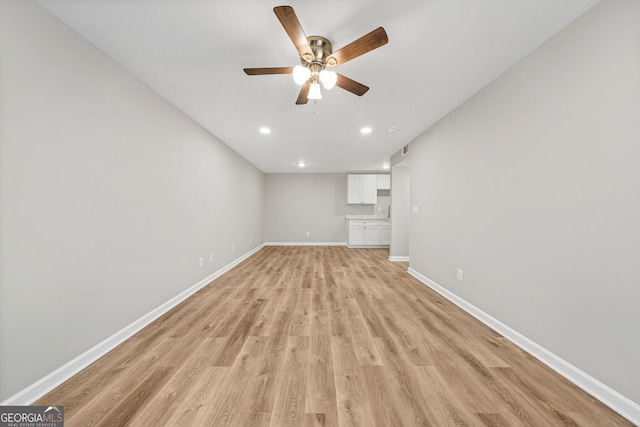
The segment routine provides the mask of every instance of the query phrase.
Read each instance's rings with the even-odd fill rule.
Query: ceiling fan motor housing
[[[323,37],[319,36],[309,36],[307,38],[309,45],[315,56],[315,59],[301,57],[303,65],[309,67],[312,63],[317,63],[322,66],[322,70],[327,64],[327,60],[332,53],[332,45],[329,40]]]

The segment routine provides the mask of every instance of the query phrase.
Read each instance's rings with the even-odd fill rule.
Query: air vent
[[[401,155],[402,157],[406,156],[409,152],[409,143],[402,148]]]

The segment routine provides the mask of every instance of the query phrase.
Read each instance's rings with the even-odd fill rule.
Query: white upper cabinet
[[[390,190],[391,188],[390,174],[384,174],[382,175],[377,175],[377,189],[380,190]]]
[[[362,203],[367,204],[373,204],[377,203],[377,179],[375,175],[362,175]]]
[[[348,175],[348,204],[357,204],[362,203],[362,179],[360,175]]]
[[[368,175],[366,174],[354,175],[349,174],[348,177],[348,204],[375,204],[377,201],[377,185],[378,187],[377,175]]]

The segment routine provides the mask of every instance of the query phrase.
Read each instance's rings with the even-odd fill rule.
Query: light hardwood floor
[[[40,400],[36,404],[56,404],[65,406],[66,425],[200,426],[319,426],[622,426],[633,425],[407,274],[405,263],[389,263],[386,249],[349,249],[342,247],[266,247],[215,281]]]

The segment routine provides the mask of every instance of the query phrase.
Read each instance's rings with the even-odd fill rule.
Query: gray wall
[[[409,234],[410,214],[410,170],[407,162],[392,167],[392,196],[391,203],[392,213],[391,218],[392,236],[390,248],[390,257],[410,257],[410,238]]]
[[[640,342],[638,330],[640,323],[640,274],[637,267],[640,250],[640,24],[640,0],[604,0],[416,140],[411,145],[411,203],[419,205],[421,213],[411,216],[411,267],[636,402],[640,402]],[[464,270],[464,282],[456,282],[456,267]]]
[[[346,174],[265,174],[265,242],[328,242],[345,243],[347,238],[345,214],[347,214],[347,181]],[[366,214],[372,213],[372,208],[369,204]],[[306,236],[308,230],[310,235]]]
[[[263,242],[263,176],[261,172],[31,1],[4,1],[0,3],[0,401],[6,399]],[[199,268],[199,257],[205,257],[205,267]]]

